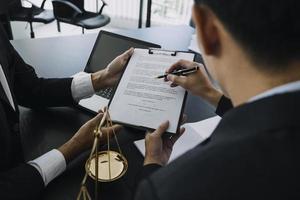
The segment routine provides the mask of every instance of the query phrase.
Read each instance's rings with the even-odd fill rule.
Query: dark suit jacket
[[[220,123],[212,135],[210,141],[196,147],[165,167],[158,169],[158,166],[145,166],[143,174],[152,174],[141,182],[137,190],[135,200],[199,200],[230,199],[228,200],[255,199],[300,199],[300,167],[300,120],[299,116],[300,110],[300,92],[295,92],[270,97],[263,99],[237,107],[225,113]],[[156,172],[151,173],[156,167]]]
[[[44,188],[44,184],[42,179],[37,170],[30,165],[24,164],[23,155],[20,139],[19,122],[19,112],[16,104],[32,108],[37,108],[49,106],[57,106],[70,105],[74,103],[72,98],[71,89],[71,85],[72,79],[68,78],[64,79],[48,79],[38,78],[33,68],[25,63],[12,46],[8,40],[2,27],[0,25],[0,62],[7,79],[15,103],[16,111],[12,108],[1,84],[0,85],[0,199],[36,199]]]

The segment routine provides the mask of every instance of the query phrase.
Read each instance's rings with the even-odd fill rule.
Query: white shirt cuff
[[[91,78],[91,74],[83,72],[80,72],[74,75],[73,74],[73,78],[71,86],[71,90],[73,98],[76,102],[80,101],[82,99],[92,96],[95,92],[93,87]]]
[[[43,155],[32,161],[27,162],[34,167],[38,170],[40,174],[43,179],[45,186],[46,186],[55,178],[65,171],[66,167],[66,163],[65,159],[63,155],[60,151],[54,149]]]

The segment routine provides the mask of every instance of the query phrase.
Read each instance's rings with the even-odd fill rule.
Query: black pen
[[[197,72],[199,70],[199,66],[196,66],[196,67],[188,69],[183,69],[174,71],[170,73],[166,73],[166,74],[155,77],[158,79],[165,78],[170,74],[180,76],[184,76]]]

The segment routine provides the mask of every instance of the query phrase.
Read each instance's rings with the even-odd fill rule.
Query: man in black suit
[[[71,106],[81,99],[92,94],[100,89],[113,86],[120,76],[123,67],[131,55],[133,50],[129,50],[112,61],[106,69],[92,74],[79,73],[72,78],[56,79],[44,79],[37,76],[33,68],[25,63],[12,46],[6,36],[4,31],[0,25],[0,127],[0,199],[38,199],[45,186],[57,176],[65,170],[66,164],[83,151],[91,147],[93,139],[93,130],[102,117],[101,113],[81,127],[69,141],[60,147],[49,152],[34,160],[24,163],[20,138],[18,105],[34,108],[48,107],[53,106]],[[116,125],[113,127],[117,132],[120,127]]]
[[[300,199],[299,173],[300,161],[300,125],[299,121],[300,101],[300,22],[299,1],[295,0],[233,0],[229,1],[219,0],[195,0],[193,11],[193,18],[196,25],[198,41],[209,72],[218,83],[224,94],[232,99],[232,104],[218,91],[212,87],[205,75],[204,69],[185,77],[169,75],[167,79],[172,82],[173,86],[179,85],[220,107],[216,110],[224,116],[209,140],[183,155],[178,159],[166,166],[174,143],[181,133],[171,138],[161,138],[168,126],[168,122],[164,123],[154,133],[146,135],[146,152],[143,170],[141,174],[142,179],[136,192],[135,200],[173,200],[228,199],[232,200],[249,199]],[[180,67],[190,68],[198,64],[185,61],[181,61],[170,68],[169,72]],[[233,103],[234,108],[228,110]]]

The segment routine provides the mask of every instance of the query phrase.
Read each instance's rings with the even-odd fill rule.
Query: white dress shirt
[[[66,163],[65,159],[63,155],[60,151],[54,149],[39,157],[34,160],[27,162],[31,165],[37,169],[43,179],[45,186],[64,171],[66,168]],[[92,84],[91,75],[83,72],[74,75],[72,80],[71,87],[72,96],[75,101],[78,101],[82,99],[93,95],[95,91]],[[0,66],[0,78],[1,84],[9,101],[11,105],[15,111],[15,108],[11,92],[9,88],[7,80],[4,73],[1,64]]]

